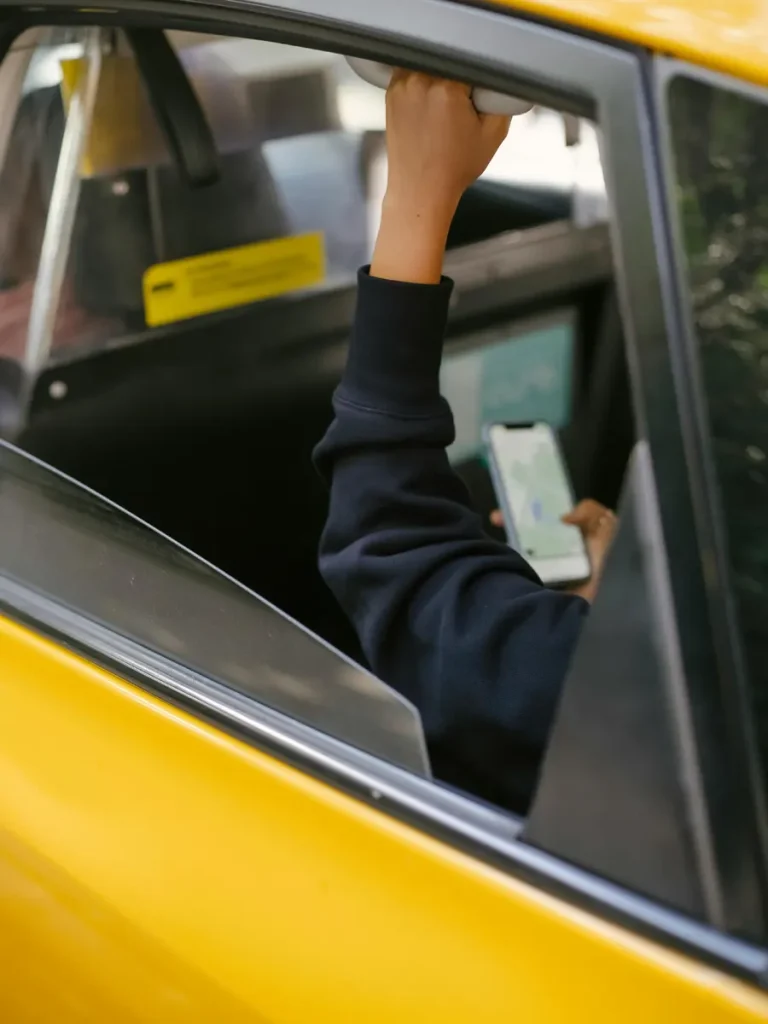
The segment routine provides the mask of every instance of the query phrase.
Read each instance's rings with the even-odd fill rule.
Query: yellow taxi
[[[762,0],[517,0],[489,5],[432,0],[110,0],[96,8],[42,0],[0,5],[0,966],[0,1021],[123,1022],[495,1024],[502,1021],[608,1024],[724,1024],[768,1021],[768,13]],[[458,428],[450,456],[485,516],[495,503],[482,451],[482,424],[497,419],[545,420],[559,429],[576,489],[620,510],[620,526],[601,590],[571,667],[532,806],[525,820],[442,783],[416,708],[367,671],[354,636],[317,573],[316,550],[327,502],[309,457],[330,419],[330,397],[344,362],[357,267],[369,258],[385,182],[384,89],[393,64],[472,82],[477,102],[515,113],[509,137],[485,174],[464,196],[451,231],[445,269],[456,282],[441,380]]]

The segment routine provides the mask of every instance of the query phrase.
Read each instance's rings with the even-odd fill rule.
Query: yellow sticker
[[[149,326],[158,326],[258,301],[318,283],[325,277],[324,242],[322,232],[261,242],[155,265],[146,271],[142,280],[146,321]]]

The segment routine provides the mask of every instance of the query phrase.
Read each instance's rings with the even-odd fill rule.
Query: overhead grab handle
[[[479,113],[513,117],[526,113],[533,108],[533,103],[484,88],[475,87],[471,95],[474,106]],[[348,57],[347,61],[352,70],[362,79],[371,85],[384,89],[388,88],[394,69],[386,64],[355,57]]]
[[[125,28],[125,32],[132,49],[152,107],[177,167],[188,184],[194,187],[201,187],[215,183],[220,175],[219,160],[213,135],[197,96],[176,53],[162,30],[147,28]]]

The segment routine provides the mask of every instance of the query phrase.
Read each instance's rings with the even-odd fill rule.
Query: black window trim
[[[680,77],[707,84],[768,105],[768,89],[669,57],[657,57],[653,63],[653,87],[657,109],[658,147],[672,254],[670,282],[675,289],[679,336],[674,367],[679,400],[686,409],[684,441],[688,452],[688,467],[702,562],[706,566],[711,627],[721,680],[719,716],[731,729],[729,754],[738,764],[739,775],[746,783],[737,795],[741,803],[741,814],[722,836],[722,842],[733,844],[735,827],[747,830],[746,840],[758,853],[754,864],[745,864],[741,857],[734,858],[732,870],[740,875],[733,885],[743,884],[746,871],[756,875],[765,895],[768,888],[768,801],[763,785],[757,739],[752,719],[745,658],[732,587],[723,510],[710,436],[706,394],[695,325],[689,296],[685,250],[676,198],[676,182],[671,122],[668,114],[669,88],[674,79]]]
[[[666,283],[667,251],[658,213],[662,206],[649,153],[653,150],[649,133],[650,106],[644,80],[644,52],[625,45],[611,45],[505,12],[429,0],[389,0],[385,6],[374,0],[275,0],[271,3],[190,4],[164,0],[121,0],[119,17],[102,15],[110,24],[139,23],[262,38],[394,61],[411,62],[439,74],[459,65],[481,85],[521,92],[540,102],[590,116],[597,109],[606,132],[606,174],[613,207],[613,240],[622,304],[630,335],[629,352],[637,410],[643,414],[642,433],[664,457],[655,466],[660,491],[673,482],[663,512],[666,543],[686,565],[698,565],[689,492],[678,490],[682,450],[675,442],[679,413],[675,404],[648,403],[639,382],[667,385],[669,355],[667,338],[674,335],[673,303]],[[759,983],[766,977],[768,955],[763,949],[730,937],[567,864],[567,850],[555,855],[512,841],[503,858],[514,872],[532,876],[541,885],[605,915]],[[43,1],[32,14],[21,15],[17,24],[94,24],[94,14]],[[674,595],[685,660],[701,622],[702,587],[688,587],[697,597],[692,609],[678,586]],[[499,845],[489,833],[477,838],[476,856],[497,861]],[[406,807],[410,776],[392,789],[393,814]],[[442,837],[461,846],[465,828],[458,818]],[[709,849],[712,835],[702,834],[696,839]],[[383,767],[378,761],[372,767],[379,776]],[[695,778],[695,765],[688,765],[688,775]]]

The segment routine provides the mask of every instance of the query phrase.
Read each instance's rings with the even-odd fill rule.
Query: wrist
[[[381,223],[424,239],[445,242],[458,202],[431,196],[418,197],[401,195],[388,189],[383,201]]]
[[[440,282],[447,238],[454,211],[438,204],[406,204],[388,197],[384,202],[378,236],[371,265],[372,276],[417,283],[435,284]]]

